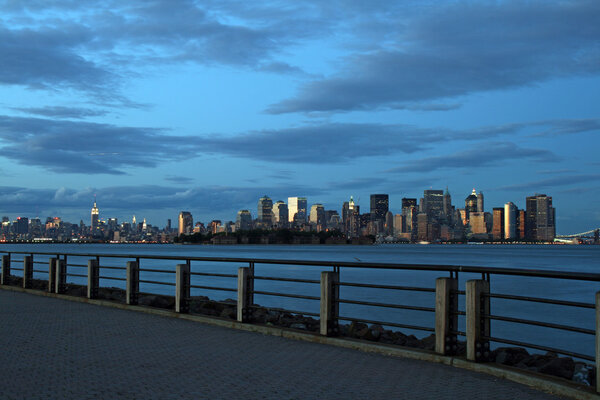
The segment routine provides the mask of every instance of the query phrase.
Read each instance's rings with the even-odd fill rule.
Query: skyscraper
[[[324,229],[326,227],[325,214],[324,206],[320,203],[316,203],[311,206],[310,215],[309,219],[311,224],[315,224],[320,226]]]
[[[507,202],[504,207],[504,235],[505,239],[512,240],[517,239],[517,208],[513,202]]]
[[[425,190],[422,200],[423,209],[422,212],[428,215],[429,221],[442,219],[444,214],[444,206],[443,202],[444,192],[441,190]]]
[[[92,232],[96,232],[98,230],[99,224],[99,210],[96,203],[96,197],[94,197],[94,202],[93,206],[91,210],[91,228]]]
[[[235,228],[236,226],[236,230],[248,230],[252,229],[252,218],[251,214],[249,210],[240,210],[237,214]]]
[[[258,222],[268,229],[272,227],[273,221],[273,202],[269,197],[265,195],[259,199],[258,204]]]
[[[370,194],[370,207],[371,221],[385,221],[386,214],[389,210],[389,194]]]
[[[478,210],[478,197],[475,189],[474,188],[472,192],[465,200],[465,209],[467,221],[469,218],[470,213],[479,211]]]
[[[530,196],[526,198],[526,236],[528,240],[549,241],[554,240],[555,234],[555,210],[552,206],[552,197],[541,194],[537,194],[534,196]]]
[[[307,201],[306,197],[288,197],[288,217],[290,223],[297,223],[301,224],[306,222],[307,210]]]
[[[289,216],[289,212],[287,204],[280,200],[274,204],[273,209],[274,224],[277,224],[278,227],[286,227],[288,224]]]
[[[493,215],[492,236],[493,240],[502,240],[505,235],[504,230],[505,232],[505,208],[493,208]]]
[[[191,213],[186,211],[181,211],[179,215],[178,222],[178,231],[179,235],[184,234],[191,234],[193,229],[193,219]]]
[[[484,197],[482,192],[480,191],[477,195],[477,212],[484,212]]]

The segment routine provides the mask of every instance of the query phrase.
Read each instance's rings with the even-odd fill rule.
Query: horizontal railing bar
[[[262,291],[253,291],[254,294],[264,295],[277,296],[295,298],[314,300],[320,301],[320,297],[303,295],[291,294],[287,294],[274,292]]]
[[[103,276],[99,276],[99,279],[112,280],[123,281],[127,281],[127,279],[126,278],[112,277]]]
[[[49,263],[48,259],[47,261],[33,261],[32,264],[46,265],[50,264]]]
[[[67,273],[66,276],[70,276],[77,277],[87,278],[88,276],[89,275],[79,274]]]
[[[340,282],[336,285],[340,286],[365,287],[366,288],[391,289],[396,290],[415,291],[428,292],[435,292],[435,289],[432,288],[414,287],[405,286],[387,285],[367,284],[348,282]]]
[[[225,277],[230,278],[236,278],[239,276],[235,274],[228,274],[210,273],[190,272],[190,275],[203,276]]]
[[[148,280],[139,280],[140,283],[145,283],[162,285],[175,286],[177,285],[174,283],[164,282]]]
[[[126,270],[126,267],[109,266],[102,266],[103,265],[99,266],[100,269],[104,269],[121,270]]]
[[[249,307],[251,308],[258,309],[265,309],[271,311],[285,312],[293,314],[298,314],[321,317],[319,313],[318,313],[303,311],[293,310],[280,308],[276,308],[260,306],[253,305]]]
[[[356,322],[363,322],[371,324],[375,324],[385,326],[390,326],[402,328],[407,329],[420,330],[424,331],[435,332],[435,329],[426,327],[410,325],[394,323],[381,321],[372,320],[356,318],[339,316],[338,319],[341,320]]]
[[[69,267],[73,267],[88,268],[88,265],[86,264],[76,264],[68,263],[67,266]]]
[[[590,303],[576,302],[552,299],[523,296],[504,294],[499,294],[493,293],[493,294],[486,295],[491,298],[497,298],[515,300],[534,302],[545,303],[557,305],[571,306],[576,307],[584,308],[595,309],[595,304]]]
[[[451,292],[458,294],[459,295],[465,295],[466,293],[466,291],[458,290],[454,291]]]
[[[149,259],[196,261],[267,264],[294,265],[353,268],[409,270],[416,270],[438,272],[487,273],[488,274],[522,276],[575,280],[593,281],[600,282],[600,274],[556,270],[552,271],[537,269],[524,269],[476,266],[443,265],[423,264],[364,263],[360,262],[325,261],[307,260],[291,260],[269,259],[210,257],[184,257],[148,255],[114,254],[102,254],[101,257],[106,258]],[[81,253],[59,253],[66,256],[95,257],[99,254]],[[0,251],[0,253],[11,254],[32,254],[31,252]],[[37,252],[33,254],[45,255],[56,255],[56,252]]]
[[[41,273],[45,273],[47,274],[50,272],[46,270],[38,270],[34,269],[33,272]]]
[[[22,259],[18,259],[12,260],[11,258],[11,263],[23,263],[24,260]]]
[[[482,317],[487,318],[494,320],[510,322],[531,325],[544,327],[563,330],[591,335],[595,335],[595,330],[593,330],[565,325],[545,322],[524,319],[509,317],[495,315],[491,315],[483,314]]]
[[[456,330],[457,331],[451,330],[450,329],[450,333],[457,334],[455,335],[462,336],[466,336],[466,333],[465,332]]]
[[[313,284],[320,284],[320,280],[298,279],[294,278],[272,277],[258,276],[254,276],[254,279],[263,280],[281,281],[288,282],[310,283]]]
[[[526,347],[544,351],[548,352],[552,352],[586,360],[594,362],[595,358],[587,355],[560,349],[544,346],[523,342],[505,339],[493,337],[485,337],[484,335],[483,339],[488,340],[494,342],[508,344],[521,347]]]
[[[237,292],[237,288],[228,288],[216,287],[208,286],[194,285],[190,285],[190,288],[197,288],[202,289],[213,290],[226,291]]]
[[[454,311],[450,313],[453,315],[466,316],[466,312],[464,311],[463,311],[457,310],[459,311]]]
[[[153,269],[151,269],[139,268],[139,271],[148,272],[168,273],[174,273],[177,271],[173,270]]]
[[[23,268],[13,267],[11,267],[11,270],[14,270],[23,271]]]
[[[361,305],[381,307],[412,310],[420,311],[435,312],[435,308],[427,307],[414,306],[404,305],[399,305],[386,303],[370,302],[354,300],[344,299],[337,299],[338,303],[354,304]]]

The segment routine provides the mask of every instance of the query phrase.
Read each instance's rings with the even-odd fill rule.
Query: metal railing
[[[492,335],[492,321],[510,324],[516,328],[524,325],[596,337],[595,342],[599,342],[597,324],[595,329],[509,315],[502,315],[490,312],[492,301],[512,301],[521,304],[543,304],[574,309],[598,309],[599,291],[587,302],[491,292],[490,287],[491,277],[504,277],[542,279],[557,279],[566,284],[571,281],[600,282],[600,274],[575,272],[445,265],[413,265],[405,264],[207,257],[187,257],[128,254],[2,252],[2,285],[11,284],[11,278],[20,278],[24,288],[31,287],[33,273],[48,274],[48,291],[63,293],[67,285],[87,278],[88,298],[98,297],[99,281],[125,282],[126,304],[137,304],[140,295],[166,293],[141,291],[140,284],[147,288],[159,286],[171,291],[169,295],[175,298],[175,311],[188,313],[192,294],[199,291],[236,292],[235,305],[231,300],[214,302],[236,307],[238,322],[256,323],[257,310],[262,310],[314,317],[318,317],[319,335],[339,335],[341,321],[435,333],[435,352],[445,355],[456,355],[459,335],[466,337],[466,356],[469,361],[482,362],[488,359],[491,351],[490,343],[505,344],[560,354],[599,364],[593,348],[588,354],[520,340]],[[341,275],[358,269],[365,271],[403,271],[436,274],[435,287],[428,287],[382,283],[370,283],[340,280]],[[415,312],[434,316],[435,323],[428,326],[410,321],[393,319],[383,320],[366,317],[355,311],[357,307],[371,309]],[[369,300],[352,297],[352,290],[363,290],[378,298],[383,293],[419,293],[434,297],[428,305]],[[313,275],[319,273],[320,279],[305,277],[272,276],[257,273],[256,269],[273,265],[286,272],[286,266],[307,267]],[[282,306],[284,298],[318,306],[318,311],[298,309]],[[238,266],[237,273],[211,272],[201,268],[213,264]],[[274,306],[256,304],[255,297],[282,299]],[[482,277],[465,281],[466,290],[459,290],[459,276],[475,274]],[[297,285],[298,290],[278,291],[277,287]],[[49,265],[48,271],[33,269],[33,265]],[[255,285],[268,282],[272,287],[256,289]],[[340,315],[340,306],[344,307],[346,315]],[[87,264],[77,263],[84,258],[88,258]],[[117,259],[127,266],[113,264]],[[11,275],[12,271],[20,271],[20,275]]]

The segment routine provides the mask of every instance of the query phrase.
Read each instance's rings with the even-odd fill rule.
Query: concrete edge
[[[131,305],[105,300],[78,297],[13,286],[0,285],[0,289],[10,291],[19,292],[100,306],[145,313],[165,317],[182,319],[227,328],[259,333],[266,335],[278,336],[290,339],[330,345],[388,356],[399,357],[443,364],[493,376],[519,383],[549,394],[584,400],[600,400],[600,395],[594,393],[592,388],[574,383],[563,379],[501,365],[470,362],[462,358],[440,355],[429,351],[376,343],[364,342],[357,339],[322,336],[318,334],[271,326],[242,323],[227,319],[190,314],[183,314],[172,311],[143,306]]]

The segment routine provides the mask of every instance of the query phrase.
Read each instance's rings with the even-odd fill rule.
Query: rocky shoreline
[[[530,354],[526,349],[519,347],[499,347],[490,353],[489,361],[499,364],[534,372],[555,376],[588,386],[595,386],[596,382],[595,367],[584,362],[575,360],[570,357],[560,357],[556,353]],[[369,325],[358,322],[339,325],[340,336],[369,341],[435,351],[435,334],[420,339],[413,335],[406,335],[402,332],[386,329],[380,325]],[[319,320],[308,316],[290,313],[284,310],[272,309],[255,305],[251,317],[253,323],[318,333],[320,324]],[[189,313],[236,320],[237,316],[237,301],[233,299],[214,301],[205,296],[192,296],[189,305]],[[139,305],[171,310],[175,307],[175,296],[140,293],[138,300]],[[125,303],[125,289],[101,287],[98,292],[99,299]],[[87,296],[87,286],[68,283],[65,287],[65,295],[83,297]],[[35,279],[32,282],[32,289],[47,291],[48,281]],[[457,355],[462,356],[466,353],[466,343],[459,341],[457,345]],[[22,277],[11,277],[10,284],[16,286],[22,286]]]

